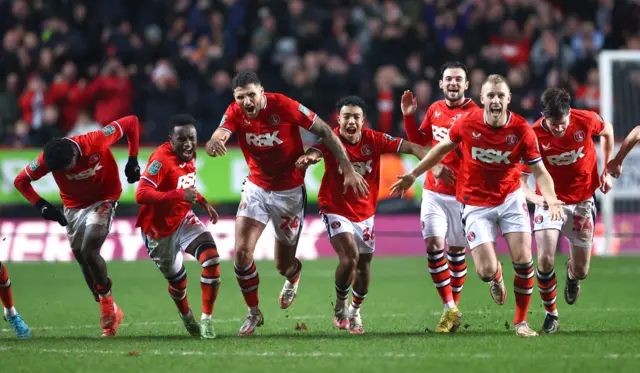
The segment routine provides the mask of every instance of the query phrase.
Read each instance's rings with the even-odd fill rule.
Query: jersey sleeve
[[[597,135],[601,133],[604,129],[605,127],[605,122],[604,120],[598,113],[594,112],[590,112],[591,121],[590,122],[590,130],[592,135]]]
[[[430,106],[426,113],[424,118],[419,128],[419,131],[428,142],[432,141],[433,134],[432,129],[432,119],[431,121],[433,109],[431,108],[434,106]]]
[[[138,156],[139,140],[139,122],[137,116],[126,116],[110,123],[99,130],[93,131],[86,134],[69,138],[68,139],[76,143],[82,155],[87,155],[92,152],[102,150],[108,148],[126,135],[129,146],[129,156]]]
[[[41,152],[38,157],[20,172],[14,181],[14,186],[31,204],[35,205],[40,200],[40,196],[31,185],[32,182],[38,180],[50,172],[43,160],[43,155]]]
[[[50,171],[44,162],[44,157],[42,151],[36,159],[35,159],[25,167],[24,171],[31,181],[36,181],[48,174]]]
[[[149,159],[147,166],[143,172],[141,176],[141,180],[140,184],[143,184],[142,180],[153,185],[157,189],[158,187],[169,172],[169,163],[166,159],[156,152],[154,152]]]
[[[462,142],[463,139],[462,134],[463,134],[462,130],[463,126],[466,121],[465,117],[463,117],[458,120],[454,121],[454,122],[450,129],[449,128],[448,134],[450,141],[457,144],[461,142]]]
[[[227,109],[221,119],[219,124],[218,129],[224,130],[232,134],[236,132],[237,128],[237,121],[239,120],[237,112],[234,107],[235,103],[229,105]]]
[[[398,152],[402,143],[403,139],[394,137],[388,134],[384,133],[376,132],[375,134],[376,138],[376,142],[379,148],[380,154],[394,153]]]
[[[521,172],[521,173],[525,175],[531,175],[532,173],[531,169],[529,165],[523,162],[519,164]]]
[[[524,132],[523,136],[523,140],[522,157],[525,164],[530,165],[540,162],[542,160],[537,139],[535,133],[531,127],[527,125]]]
[[[284,109],[281,115],[289,116],[290,121],[307,130],[309,130],[315,122],[317,118],[317,114],[309,109],[298,101],[289,98],[283,95],[279,95],[277,96],[281,103],[281,107]]]

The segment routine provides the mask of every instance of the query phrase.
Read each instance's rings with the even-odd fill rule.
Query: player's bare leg
[[[200,337],[207,339],[214,339],[216,336],[212,322],[212,315],[219,290],[220,280],[220,260],[216,245],[212,236],[209,232],[205,232],[196,238],[185,251],[196,258],[202,266],[202,271],[200,281],[202,301],[202,314],[200,324]]]
[[[495,242],[487,242],[474,247],[471,251],[476,268],[476,272],[477,274],[483,282],[489,283],[490,287],[490,294],[493,300],[499,305],[503,305],[506,300],[507,294],[502,273],[502,269],[495,253]]]
[[[248,313],[238,333],[241,336],[249,336],[254,334],[256,329],[264,323],[264,319],[259,307],[258,293],[259,279],[257,268],[253,260],[254,251],[258,240],[265,228],[265,224],[253,219],[246,217],[237,217],[235,225],[235,260],[234,265],[236,276],[248,308]]]
[[[580,293],[580,281],[585,279],[587,276],[589,271],[591,254],[591,248],[587,248],[571,245],[570,250],[570,259],[567,263],[567,278],[564,293],[565,300],[569,305],[573,305],[579,297]]]
[[[124,314],[114,302],[111,291],[112,283],[107,274],[107,268],[106,263],[100,254],[100,250],[108,234],[108,227],[104,225],[93,224],[86,227],[82,243],[82,256],[84,261],[87,265],[94,281],[94,289],[99,296],[100,308],[100,322],[103,329],[103,337],[115,336],[117,331],[117,327],[124,318]]]
[[[536,239],[538,264],[536,269],[539,290],[543,305],[545,309],[545,316],[542,331],[549,334],[557,332],[559,328],[558,314],[556,302],[557,294],[557,281],[554,268],[557,243],[560,235],[560,231],[555,229],[542,229],[534,233]]]
[[[31,331],[14,307],[13,297],[11,287],[11,283],[8,272],[5,266],[0,261],[0,300],[2,304],[4,312],[3,315],[5,320],[9,322],[13,329],[18,339],[26,339],[32,336]]]
[[[535,282],[535,278],[531,248],[531,233],[527,232],[512,232],[504,235],[510,250],[513,266],[515,271],[514,280],[514,289],[516,304],[516,312],[514,320],[514,324],[517,335],[523,337],[537,336],[538,334],[528,326],[527,317],[531,296]]]
[[[363,334],[365,333],[360,313],[361,306],[365,299],[368,292],[371,277],[370,270],[370,264],[374,254],[360,254],[359,257],[353,284],[352,297],[352,303],[349,310],[349,326],[350,334]]]
[[[437,236],[430,236],[425,239],[428,261],[429,270],[431,277],[444,305],[444,310],[440,320],[435,330],[440,333],[454,332],[459,326],[461,321],[462,315],[458,309],[453,297],[451,282],[451,273],[444,250],[445,244],[445,238]]]
[[[279,302],[280,308],[285,309],[292,305],[295,300],[296,296],[302,268],[302,264],[300,260],[295,257],[297,248],[297,245],[289,245],[281,242],[276,239],[275,244],[275,251],[274,256],[276,268],[280,274],[286,278],[284,285],[279,296]]]
[[[466,247],[461,247],[449,246],[447,249],[447,260],[451,278],[451,287],[454,301],[457,307],[458,306],[462,290],[466,279],[467,267],[465,258],[466,256]]]
[[[330,241],[338,257],[339,261],[335,274],[335,278],[336,300],[334,310],[334,325],[340,329],[349,329],[349,315],[348,298],[354,278],[359,257],[355,236],[351,233],[346,232],[332,236]]]
[[[80,266],[82,273],[86,283],[92,294],[96,302],[99,302],[99,296],[95,289],[95,282],[91,274],[89,267],[85,261],[81,250],[72,250],[73,255]]]

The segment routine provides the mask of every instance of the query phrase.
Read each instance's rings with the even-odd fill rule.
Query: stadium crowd
[[[133,112],[143,120],[142,143],[155,144],[165,141],[164,122],[176,112],[189,112],[197,118],[202,140],[206,140],[217,126],[232,97],[230,89],[231,76],[239,71],[253,70],[259,73],[267,90],[288,94],[335,123],[334,102],[344,94],[358,94],[370,105],[369,123],[373,128],[403,136],[400,94],[408,88],[417,96],[419,121],[430,103],[440,98],[437,67],[447,60],[459,60],[469,66],[470,97],[478,100],[480,84],[490,72],[506,75],[514,95],[510,108],[531,120],[539,116],[539,95],[546,87],[561,86],[572,91],[577,108],[599,110],[598,52],[602,49],[640,49],[640,1],[632,0],[543,1],[539,0],[199,0],[91,0],[0,0],[0,142],[9,147],[41,146],[52,136],[84,133]]]

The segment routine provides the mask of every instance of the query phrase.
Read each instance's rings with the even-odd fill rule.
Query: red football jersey
[[[341,140],[356,171],[363,176],[369,186],[369,194],[367,199],[357,197],[353,190],[349,189],[346,194],[342,194],[344,178],[339,162],[325,144],[321,143],[312,147],[321,152],[324,158],[325,170],[318,196],[319,209],[322,213],[335,214],[342,216],[353,222],[361,222],[374,215],[377,206],[380,177],[380,158],[383,153],[397,153],[403,140],[395,138],[381,132],[363,128],[361,140],[355,144],[350,144],[340,136]],[[339,126],[333,130],[339,134]]]
[[[452,142],[459,144],[464,158],[457,180],[458,184],[456,196],[458,201],[467,205],[493,207],[501,205],[508,195],[520,188],[520,180],[521,170],[519,165],[522,159],[526,164],[533,164],[541,161],[535,134],[525,119],[512,112],[508,111],[506,125],[499,128],[493,128],[485,121],[483,109],[478,109],[455,121],[449,132],[449,137]]]
[[[564,136],[560,138],[554,137],[542,124],[543,118],[538,119],[532,127],[537,137],[543,162],[553,179],[557,198],[567,204],[575,204],[587,200],[593,196],[600,183],[597,165],[597,152],[591,136],[600,134],[604,130],[605,122],[599,115],[591,111],[571,109],[569,120],[569,125]],[[523,172],[531,173],[526,164],[523,168]]]
[[[464,114],[468,113],[478,107],[472,99],[467,98],[462,105],[455,107],[449,107],[444,99],[437,101],[429,107],[419,130],[424,134],[431,138],[431,145],[434,146],[447,137],[453,122]],[[429,170],[425,179],[424,188],[431,191],[448,195],[456,196],[456,186],[447,184],[440,181],[436,182],[431,170]],[[453,151],[446,156],[441,163],[449,168],[458,175],[461,161],[460,155],[457,151]]]
[[[196,175],[195,156],[190,162],[184,162],[177,157],[173,151],[170,143],[166,142],[156,149],[149,158],[148,165],[141,176],[140,184],[149,182],[158,192],[169,192],[179,189],[186,189],[196,187]],[[140,227],[143,233],[153,238],[160,238],[169,236],[174,232],[191,209],[192,204],[183,200],[168,200],[150,204],[142,204],[137,217],[136,227]]]
[[[77,146],[79,152],[79,156],[74,167],[67,171],[58,171],[52,172],[54,178],[60,190],[60,195],[64,206],[68,208],[85,208],[97,202],[107,200],[118,200],[122,192],[122,188],[117,164],[109,147],[120,139],[123,135],[127,135],[131,155],[137,155],[138,139],[138,118],[134,116],[128,116],[113,122],[99,130],[82,135],[66,138]],[[23,170],[32,181],[36,181],[50,172],[44,161],[43,152]]]
[[[269,191],[277,191],[293,189],[303,184],[305,172],[295,167],[295,162],[304,152],[303,144],[299,127],[309,130],[316,120],[316,114],[298,102],[280,94],[274,93],[265,93],[265,106],[255,119],[247,118],[235,101],[228,107],[221,121],[219,128],[238,135],[238,142],[247,162],[250,172],[249,181]]]

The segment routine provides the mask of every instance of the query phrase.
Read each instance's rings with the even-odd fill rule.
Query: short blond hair
[[[483,86],[490,83],[496,85],[498,84],[503,83],[510,89],[509,85],[505,77],[499,74],[490,74],[486,79],[482,85]]]

